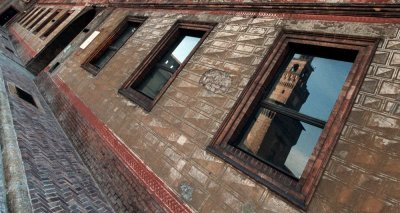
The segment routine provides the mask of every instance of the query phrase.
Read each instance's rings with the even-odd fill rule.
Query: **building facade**
[[[59,123],[86,165],[112,208],[117,212],[305,212],[397,212],[400,204],[400,2],[393,0],[371,1],[175,1],[76,1],[40,0],[32,4],[15,1],[9,5],[21,4],[15,17],[4,23],[12,37],[22,64],[37,76],[35,82]]]

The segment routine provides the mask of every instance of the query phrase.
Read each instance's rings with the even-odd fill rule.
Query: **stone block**
[[[384,96],[398,100],[400,100],[400,83],[384,82],[383,81],[381,88],[380,87],[379,94],[383,96]]]
[[[400,136],[400,131],[398,131],[400,128],[400,120],[382,115],[380,114],[372,113],[366,124],[369,128],[379,131],[386,134],[396,136]]]
[[[386,64],[387,60],[389,56],[389,52],[378,51],[375,53],[375,57],[373,58],[373,62],[379,64]],[[397,60],[394,62],[397,63]]]
[[[207,171],[208,171],[208,174],[214,176],[214,177],[218,177],[221,175],[224,168],[224,163],[219,159],[210,154],[204,150],[198,149],[196,149],[192,156],[192,159]]]
[[[366,78],[363,83],[361,90],[361,91],[369,93],[374,94],[377,88],[379,81],[380,80],[370,78]]]
[[[373,196],[369,196],[360,204],[359,209],[360,212],[370,213],[374,213],[382,211],[385,205],[383,201],[375,198]]]

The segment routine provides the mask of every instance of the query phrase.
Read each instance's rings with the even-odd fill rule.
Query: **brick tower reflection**
[[[301,133],[304,129],[300,121],[282,115],[267,109],[261,108],[250,130],[244,139],[242,147],[247,150],[283,169],[289,171],[284,165],[287,157],[291,149],[297,142]],[[300,55],[302,56],[292,59],[286,68],[272,92],[267,98],[267,101],[298,111],[306,101],[309,95],[307,88],[307,82],[313,70],[310,64],[314,57]]]

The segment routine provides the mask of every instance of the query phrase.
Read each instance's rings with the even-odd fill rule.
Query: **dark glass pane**
[[[108,61],[112,58],[116,51],[118,51],[123,45],[133,34],[136,30],[139,23],[132,22],[128,22],[126,26],[123,28],[121,33],[117,35],[111,43],[106,49],[103,53],[100,54],[97,58],[93,59],[90,63],[100,69],[104,67]]]
[[[136,85],[132,85],[133,88],[141,92],[150,98],[154,99],[169,79],[172,74],[177,70],[183,61],[187,58],[190,53],[198,43],[202,37],[196,37],[183,35],[179,38],[178,38],[176,43],[172,45],[172,49],[168,51],[160,61],[156,64],[152,70],[144,79],[140,84]]]
[[[111,58],[115,53],[115,50],[110,50],[112,49],[107,48],[99,57],[91,61],[90,63],[100,69],[105,66],[105,65]]]
[[[147,96],[153,99],[154,99],[156,95],[157,95],[168,80],[170,78],[171,74],[171,73],[161,68],[157,68],[152,71],[136,89],[137,90],[141,92]]]
[[[260,109],[255,116],[246,132],[237,147],[276,167],[282,171],[294,177],[299,178],[302,173],[318,139],[321,133],[322,129],[315,127],[267,109]]]
[[[128,22],[128,25],[118,37],[114,40],[110,46],[113,46],[118,49],[132,36],[136,29],[136,25],[133,23]]]
[[[301,54],[295,54],[286,66],[283,70],[268,96],[267,100],[289,108],[310,116],[326,121],[334,105],[353,63],[348,62]]]

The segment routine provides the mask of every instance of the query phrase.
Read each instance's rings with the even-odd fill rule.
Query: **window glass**
[[[129,22],[128,22],[127,26],[122,32],[116,39],[112,44],[111,46],[113,46],[118,49],[123,46],[123,45],[133,34],[136,31],[137,27],[135,23]]]
[[[105,66],[106,64],[111,58],[115,53],[116,51],[109,48],[107,48],[102,54],[98,56],[98,58],[92,61],[91,60],[91,64],[97,67],[97,68],[101,68]]]
[[[268,97],[268,101],[284,106],[310,116],[326,121],[331,111],[351,68],[352,64],[351,62],[337,60],[301,54],[295,54],[286,68],[280,75],[280,79],[275,84]]]
[[[323,125],[328,118],[352,66],[352,62],[331,59],[310,55],[295,53],[290,59],[286,66],[284,66],[278,74],[274,84],[266,97],[263,101],[271,105],[261,105],[258,111],[251,117],[243,136],[236,146],[244,151],[265,162],[273,166],[283,172],[295,178],[300,178],[311,155],[317,141],[323,129]],[[317,119],[322,120],[322,126],[318,123],[313,123],[312,119]],[[287,113],[288,109],[291,113]]]
[[[294,177],[299,178],[302,173],[318,139],[322,129],[267,109],[262,108],[258,112],[255,118],[251,122],[251,127],[247,129],[247,131],[238,146],[238,147],[265,162],[271,164],[287,174]]]
[[[109,46],[100,54],[88,63],[93,64],[96,68],[100,69],[104,67],[107,63],[114,55],[123,45],[133,34],[136,30],[140,24],[135,22],[128,22],[126,25],[119,34],[116,35],[116,36]]]
[[[190,35],[181,34],[177,41],[173,44],[171,48],[154,67],[151,72],[147,75],[141,83],[136,86],[132,85],[133,89],[134,89],[142,93],[153,100],[161,90],[166,83],[174,72],[179,68],[181,64],[188,56],[199,42],[202,37],[188,36]]]

